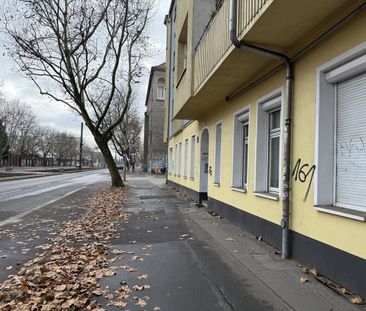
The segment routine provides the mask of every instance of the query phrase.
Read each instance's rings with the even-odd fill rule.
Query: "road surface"
[[[0,226],[2,226],[20,221],[23,217],[36,210],[58,201],[92,184],[107,180],[110,178],[107,170],[98,170],[96,171],[89,171],[77,173],[69,173],[44,177],[6,181],[0,182]]]

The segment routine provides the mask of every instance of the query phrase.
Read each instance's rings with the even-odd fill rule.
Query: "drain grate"
[[[150,196],[140,196],[140,199],[144,200],[145,198],[145,200],[150,199],[163,199],[176,198],[176,196],[174,195],[152,195]]]

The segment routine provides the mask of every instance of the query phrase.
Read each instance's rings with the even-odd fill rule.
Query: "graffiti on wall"
[[[294,181],[298,181],[305,184],[306,184],[307,182],[308,186],[306,193],[304,197],[304,201],[306,201],[313,181],[314,174],[315,174],[316,167],[315,165],[311,165],[307,163],[302,163],[302,159],[300,158],[299,158],[296,163],[292,172],[292,176],[294,179]]]
[[[365,157],[366,145],[366,143],[365,138],[361,137],[357,137],[359,138],[352,138],[344,139],[340,141],[338,141],[337,146],[337,154],[340,160],[342,160],[350,163],[350,165],[358,169],[362,168],[361,163],[362,158]]]
[[[156,152],[152,152],[154,153],[151,153],[150,165],[150,169],[152,173],[156,173],[158,174],[165,173],[165,171],[167,164],[167,157],[165,153]]]

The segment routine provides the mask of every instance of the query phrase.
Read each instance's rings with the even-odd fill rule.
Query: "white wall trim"
[[[190,180],[194,179],[195,175],[195,159],[197,150],[196,145],[196,141],[197,137],[196,133],[194,133],[189,137],[191,145],[190,148],[190,164],[189,168],[190,172],[189,171],[190,176]],[[193,160],[192,158],[192,138],[193,140],[194,149]],[[192,174],[192,163],[193,165],[193,177]]]
[[[264,113],[268,114],[273,109],[280,107],[281,111],[281,125],[279,165],[279,193],[281,193],[282,185],[282,170],[283,166],[282,159],[283,129],[284,125],[284,95],[285,97],[284,86],[276,89],[257,100],[256,107],[256,127],[255,148],[254,171],[254,192],[261,193],[268,191],[268,137],[268,124],[267,120],[263,120],[264,116],[263,115]],[[264,155],[266,158],[265,165],[259,165],[258,160],[259,154],[261,154],[261,161],[264,161]],[[259,137],[264,140],[265,136],[265,142],[258,143]],[[261,116],[262,120],[258,120]]]
[[[220,120],[215,123],[215,144],[214,161],[215,165],[214,176],[214,184],[221,184],[222,176],[222,155],[223,131],[223,120]],[[216,156],[217,150],[216,152],[217,144],[216,146],[217,132],[217,126],[220,125],[221,125],[221,129],[220,146],[220,157],[219,161],[220,169],[220,173],[219,180],[216,180]]]
[[[335,104],[335,83],[359,73],[366,71],[366,64],[361,63],[366,61],[366,42],[347,51],[318,67],[316,75],[316,117],[314,158],[315,160],[316,170],[314,178],[314,206],[331,206],[334,202],[334,186],[335,182],[334,169],[335,164],[334,153],[334,139],[335,135],[334,131],[335,113],[336,109]],[[333,176],[331,182],[329,182],[329,176]]]
[[[236,183],[234,174],[235,168],[235,153],[236,147],[235,149],[236,135],[236,127],[237,117],[240,115],[244,114],[248,114],[248,125],[249,123],[248,130],[248,137],[249,141],[248,146],[248,171],[247,184],[249,181],[249,177],[250,157],[250,134],[251,126],[250,124],[251,120],[250,116],[251,110],[250,105],[246,105],[246,106],[233,113],[232,124],[232,163],[231,178],[231,182],[232,188],[236,188],[239,186]]]

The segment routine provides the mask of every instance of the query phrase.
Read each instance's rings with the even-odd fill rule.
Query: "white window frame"
[[[222,145],[222,121],[220,121],[216,123],[215,136],[216,134],[215,141],[215,158],[214,177],[214,183],[216,186],[220,186],[221,179],[221,175]],[[219,136],[218,134],[219,131]]]
[[[174,165],[174,176],[177,176],[178,164],[178,144],[176,144],[175,147]]]
[[[169,152],[168,165],[169,175],[172,175],[173,169],[173,147],[171,147],[169,148]]]
[[[256,132],[255,160],[254,189],[254,193],[259,196],[263,196],[270,199],[278,200],[280,196],[280,191],[282,187],[281,170],[282,172],[282,142],[283,112],[283,102],[284,104],[283,95],[283,89],[282,87],[264,96],[257,101]],[[279,135],[280,139],[279,154],[279,187],[275,188],[269,187],[270,161],[270,133],[269,126],[270,113],[280,109],[280,131]]]
[[[182,160],[182,142],[179,142],[178,149],[178,175],[177,173],[178,177],[181,177],[181,168],[182,168],[181,166],[182,162],[181,164]]]
[[[195,150],[196,136],[195,134],[191,136],[191,145],[190,162],[190,180],[194,180],[195,176]]]
[[[336,144],[336,132],[335,128],[336,122],[336,83],[359,74],[366,72],[366,43],[363,43],[318,67],[317,74],[316,115],[315,150],[315,161],[316,169],[314,179],[314,205],[317,210],[360,220],[357,216],[339,211],[335,205],[336,185],[336,154],[335,150]],[[366,207],[342,205],[342,208],[358,211],[366,212]]]
[[[233,124],[234,128],[233,132],[232,161],[232,184],[231,188],[236,191],[236,190],[246,192],[248,187],[249,169],[249,155],[250,119],[250,110],[249,106],[248,106],[234,113],[233,118]],[[248,136],[246,144],[244,138],[244,127],[248,125]],[[245,160],[244,156],[244,152],[246,147],[247,149],[247,156]],[[246,177],[244,172],[246,169]],[[238,162],[239,164],[239,170],[238,167]]]
[[[184,171],[183,176],[186,180],[187,177],[188,163],[188,151],[189,139],[187,138],[185,139],[184,152]]]
[[[272,155],[271,153],[272,147],[271,149],[272,141],[273,139],[278,138],[281,142],[281,125],[280,123],[280,127],[275,129],[269,129],[268,132],[269,137],[268,146],[268,185],[267,183],[268,192],[273,193],[277,193],[279,192],[279,188],[271,186],[271,172],[272,174],[271,159]],[[271,114],[276,112],[279,111],[281,116],[281,108],[279,107],[273,110],[269,111],[268,110],[269,118],[269,127],[270,127],[270,124]],[[279,162],[279,171],[278,176],[279,174],[279,181],[280,179],[280,164]]]
[[[165,98],[165,86],[163,85],[158,85],[157,88],[157,99],[160,100],[164,100]],[[162,92],[160,95],[160,91],[162,88]],[[163,96],[160,96],[161,95]]]

